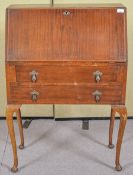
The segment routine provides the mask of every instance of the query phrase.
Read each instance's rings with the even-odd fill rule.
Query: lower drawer
[[[10,87],[10,95],[8,98],[8,103],[27,104],[120,104],[122,99],[122,95],[121,88],[119,85],[113,85],[109,86],[105,85],[102,86],[98,85],[96,86],[87,84],[85,85],[44,85],[28,86],[24,85],[12,84]]]

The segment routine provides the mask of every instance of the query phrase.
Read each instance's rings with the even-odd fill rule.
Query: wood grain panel
[[[53,32],[54,41],[56,41],[56,47],[54,47],[57,58],[61,57],[68,60],[74,59],[96,61],[96,60],[105,61],[113,60],[122,61],[126,60],[126,50],[124,50],[126,41],[124,32],[125,30],[123,26],[125,18],[124,19],[124,14],[117,14],[117,9],[91,9],[87,10],[79,9],[66,9],[70,12],[69,16],[63,16],[64,9],[61,10],[56,10],[54,17],[54,25],[57,28]],[[121,34],[123,36],[120,38]]]
[[[53,45],[52,36],[51,31],[52,33],[53,27],[52,22],[53,14],[53,10],[50,10],[47,9],[43,10],[9,10],[8,13],[8,26],[7,26],[9,30],[7,36],[7,60],[18,60],[16,61],[23,60],[27,61],[30,60],[44,60],[50,58],[51,58],[51,53]]]
[[[126,18],[125,20],[126,8],[124,13],[117,13],[117,8],[105,8],[75,9],[71,8],[63,9],[51,9],[43,8],[41,9],[8,9],[7,13],[8,17],[7,28],[7,42],[6,59],[9,61],[19,61],[60,60],[77,60],[100,61],[113,61],[122,62],[127,60],[126,37]],[[69,11],[70,15],[66,16],[62,14],[65,11]]]

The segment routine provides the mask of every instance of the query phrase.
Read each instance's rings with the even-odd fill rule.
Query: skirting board
[[[53,116],[42,116],[40,117],[32,116],[30,117],[22,117],[23,120],[30,119],[34,120],[45,119],[43,120],[48,119],[54,119],[56,121],[60,121],[75,120],[108,120],[111,118],[109,117],[78,117],[74,118],[76,117],[72,118],[74,117],[69,118],[71,117],[65,118],[56,118],[58,117],[54,118]],[[1,116],[0,115],[0,120],[5,120],[6,118],[7,117]],[[133,119],[133,116],[128,116],[128,119]],[[121,117],[115,117],[115,119],[119,119]],[[16,117],[13,118],[16,119]]]

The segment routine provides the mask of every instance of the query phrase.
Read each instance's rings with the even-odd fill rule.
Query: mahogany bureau
[[[125,105],[126,84],[127,70],[127,40],[126,17],[126,7],[120,4],[105,4],[87,5],[69,5],[65,6],[59,5],[12,5],[7,8],[6,13],[6,69],[7,91],[7,106],[6,113],[7,123],[11,140],[14,158],[12,170],[13,172],[17,172],[18,162],[15,135],[13,123],[13,113],[16,112],[17,116],[20,133],[21,143],[19,147],[20,149],[24,149],[24,141],[20,108],[22,104],[93,104],[100,105],[104,104],[111,105],[111,115],[109,133],[109,148],[113,148],[112,139],[113,129],[115,116],[116,112],[120,114],[120,121],[117,144],[116,147],[116,170],[120,171],[122,169],[120,163],[120,153],[123,135],[127,119],[127,111]]]

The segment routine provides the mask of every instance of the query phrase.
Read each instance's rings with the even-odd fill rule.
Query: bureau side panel
[[[126,91],[127,77],[127,73],[128,63],[121,63],[119,69],[118,81],[121,82],[122,92],[122,104],[125,105],[126,101]]]
[[[7,97],[7,104],[10,98],[11,100],[11,93],[12,95],[11,87],[11,83],[15,83],[16,81],[16,72],[15,65],[11,64],[7,64],[6,62],[6,83]]]

